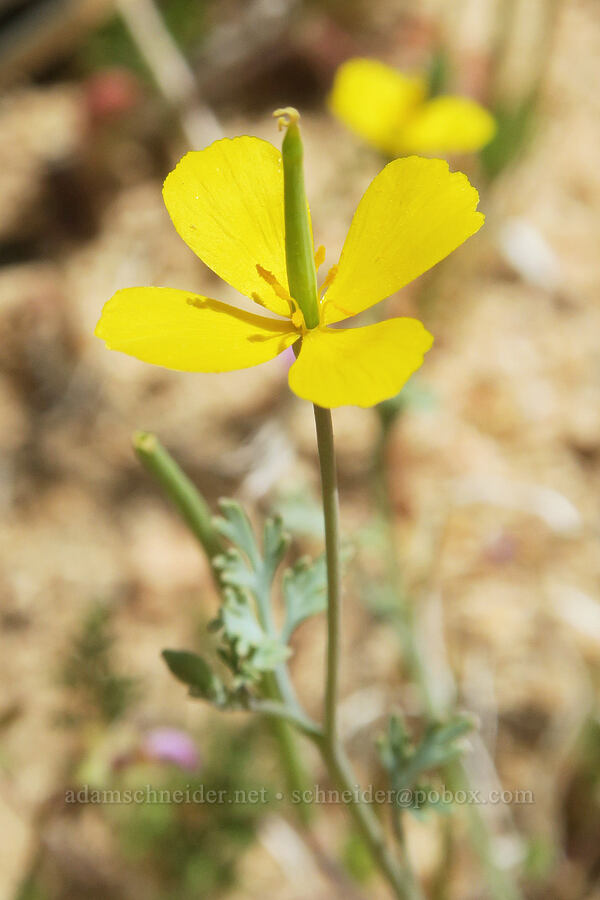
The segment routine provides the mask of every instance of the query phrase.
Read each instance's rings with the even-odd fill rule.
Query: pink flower
[[[156,728],[149,732],[145,737],[142,744],[142,751],[145,758],[153,761],[171,763],[186,771],[193,771],[198,769],[200,765],[200,756],[195,743],[191,737],[183,731],[173,728]]]

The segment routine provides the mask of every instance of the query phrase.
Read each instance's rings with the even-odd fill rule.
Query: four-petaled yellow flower
[[[410,318],[397,318],[357,328],[330,327],[380,302],[438,262],[480,228],[484,216],[476,210],[478,194],[462,173],[451,173],[443,160],[410,157],[389,163],[374,180],[358,205],[338,265],[332,267],[315,302],[320,322],[308,329],[298,303],[290,296],[286,267],[283,170],[281,153],[271,144],[253,136],[219,140],[203,150],[188,153],[165,180],[163,196],[177,232],[212,271],[274,316],[256,315],[209,298],[165,287],[130,288],[118,291],[105,306],[95,333],[111,347],[144,361],[182,371],[219,372],[254,366],[271,359],[301,339],[299,354],[289,371],[289,386],[299,396],[327,408],[350,404],[368,407],[396,394],[420,364],[433,339],[420,322]],[[323,247],[316,254],[317,267],[324,259]]]
[[[417,76],[407,76],[377,60],[366,58],[353,58],[338,67],[328,102],[333,113],[358,135],[385,154],[394,157],[415,153],[458,153],[478,151],[491,140],[496,130],[495,120],[487,110],[471,99],[465,97],[445,95],[428,99],[427,79]]]

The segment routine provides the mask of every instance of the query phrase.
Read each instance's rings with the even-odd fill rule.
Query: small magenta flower
[[[491,140],[496,130],[495,120],[487,110],[470,98],[446,95],[428,98],[428,86],[425,78],[418,76],[408,76],[377,60],[368,58],[353,58],[342,64],[337,70],[329,100],[330,109],[349,129],[388,156],[396,157],[414,153],[460,153],[478,151]]]
[[[157,762],[170,763],[185,771],[196,771],[200,765],[200,756],[195,743],[189,735],[179,729],[169,728],[158,728],[151,731],[144,737],[141,747],[141,752],[144,759]]]
[[[105,306],[95,333],[110,347],[147,362],[183,371],[216,372],[247,368],[267,361],[294,345],[298,356],[288,372],[290,389],[301,397],[327,409],[347,404],[368,407],[396,394],[421,363],[434,338],[413,318],[397,318],[357,328],[330,327],[382,301],[441,260],[480,228],[485,218],[476,209],[479,195],[462,173],[451,173],[445,160],[411,157],[393,161],[374,179],[358,206],[337,265],[332,267],[319,291],[316,271],[326,255],[323,246],[315,254],[304,191],[301,144],[296,110],[278,111],[287,130],[281,153],[268,142],[248,136],[216,141],[204,150],[188,153],[168,176],[162,189],[166,206],[178,233],[210,269],[240,292],[274,315],[269,317],[250,313],[207,297],[165,287],[126,288],[117,292]]]

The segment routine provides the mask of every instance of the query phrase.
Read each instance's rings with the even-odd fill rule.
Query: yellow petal
[[[383,152],[394,154],[399,131],[409,113],[426,99],[426,84],[423,78],[409,77],[374,59],[356,58],[347,61],[338,68],[328,101],[332,112],[346,124],[351,130]]]
[[[282,160],[280,152],[270,143],[254,137],[244,136],[216,141],[204,150],[187,153],[165,180],[163,191],[165,204],[177,231],[188,245],[211,270],[247,297],[258,294],[266,307],[280,315],[289,316],[289,307],[273,291],[258,274],[257,265],[270,272],[284,288],[288,288],[286,271]]]
[[[344,405],[371,406],[395,395],[423,362],[423,354],[432,346],[433,338],[419,321],[411,318],[395,318],[371,325],[353,329],[318,328],[304,334],[300,355],[289,371],[289,387],[300,397],[327,408]]]
[[[324,298],[324,321],[328,324],[358,313],[395,292],[445,257],[481,227],[485,218],[476,209],[479,195],[462,172],[451,173],[444,160],[409,157],[392,161],[375,178],[364,195],[355,214],[341,254],[338,270]]]
[[[149,363],[177,370],[199,372],[221,372],[253,366],[273,358],[297,340],[298,334],[289,323],[248,313],[217,301],[179,290],[157,287],[121,289],[106,303],[95,331],[109,349],[118,350]]]
[[[478,150],[487,144],[495,134],[496,126],[494,118],[487,110],[471,99],[451,96],[440,96],[424,104],[410,117],[399,136],[397,152],[408,153],[451,153],[470,152]]]

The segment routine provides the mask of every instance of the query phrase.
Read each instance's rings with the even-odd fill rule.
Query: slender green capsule
[[[287,129],[282,145],[282,153],[284,177],[284,200],[286,263],[290,295],[295,300],[303,314],[306,327],[310,329],[319,325],[319,309],[316,270],[314,258],[314,251],[305,192],[303,166],[303,146],[298,125],[299,113],[291,107],[275,111],[274,115],[279,117],[280,126]]]

